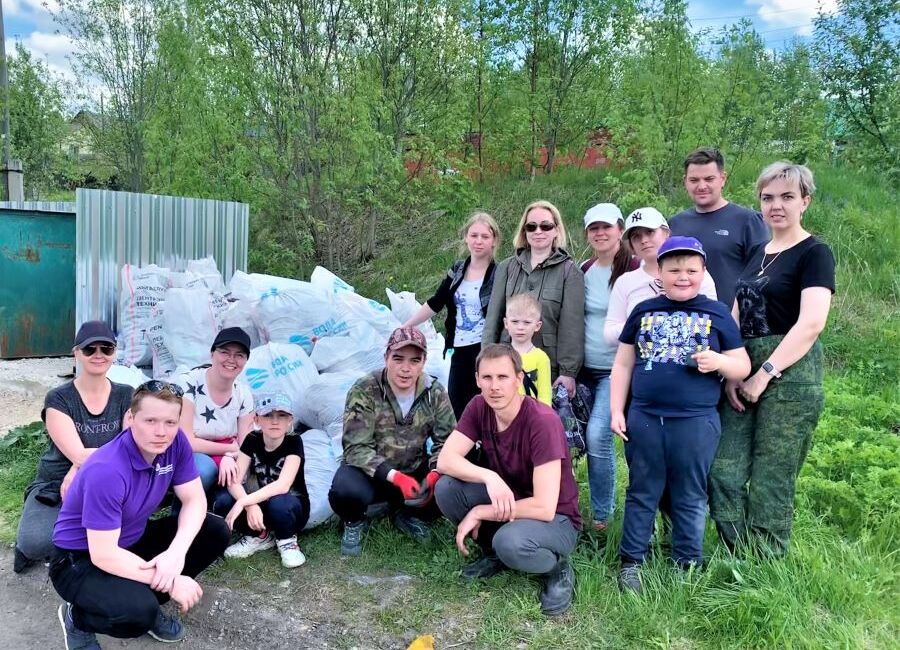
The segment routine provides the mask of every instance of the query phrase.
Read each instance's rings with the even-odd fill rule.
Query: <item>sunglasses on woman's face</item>
[[[184,393],[183,389],[179,386],[162,380],[151,380],[142,384],[135,389],[135,394],[142,392],[147,392],[154,394],[165,392],[168,392],[178,397],[182,397]]]
[[[110,356],[114,354],[116,349],[115,345],[107,344],[102,344],[98,345],[88,345],[82,348],[81,351],[85,356],[90,357],[95,355],[98,351],[105,356]]]
[[[547,232],[551,231],[556,228],[556,224],[552,222],[546,222],[546,221],[539,224],[531,222],[525,224],[524,228],[526,232],[532,233],[538,230],[538,228],[543,232]]]

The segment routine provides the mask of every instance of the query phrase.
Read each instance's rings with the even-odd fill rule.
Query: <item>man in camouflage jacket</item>
[[[393,522],[401,531],[419,541],[427,540],[429,530],[418,515],[433,510],[431,496],[439,475],[434,471],[439,451],[457,423],[445,387],[424,372],[427,349],[425,338],[417,328],[397,328],[389,339],[385,356],[385,367],[360,378],[348,393],[345,407],[343,440],[344,462],[335,474],[329,496],[331,507],[344,523],[342,554],[358,555],[361,549],[361,537],[366,525],[366,511],[372,504],[386,502],[393,512]],[[430,438],[430,454],[426,450]]]

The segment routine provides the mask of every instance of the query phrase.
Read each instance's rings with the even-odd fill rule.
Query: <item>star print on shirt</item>
[[[205,395],[204,391],[204,387],[202,383],[198,383],[196,386],[191,384],[190,382],[187,382],[187,392],[196,397],[196,396],[201,395],[201,396]]]
[[[206,418],[206,422],[208,423],[212,420],[216,419],[215,414],[215,410],[207,407],[201,415]]]

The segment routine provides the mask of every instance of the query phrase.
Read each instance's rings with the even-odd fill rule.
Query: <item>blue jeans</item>
[[[226,490],[217,486],[218,474],[218,468],[211,457],[203,453],[195,452],[193,455],[194,462],[200,477],[203,489],[208,499],[214,499],[219,492],[223,492],[227,494]],[[176,517],[180,512],[181,504],[177,497],[173,500],[171,514]]]
[[[615,508],[616,462],[614,435],[610,428],[610,375],[589,368],[585,368],[589,380],[594,382],[594,402],[587,428],[587,445],[588,479],[593,519],[600,522],[605,522],[611,518]]]
[[[195,465],[200,476],[202,485],[205,493],[209,494],[211,490],[216,483],[218,478],[218,468],[211,457],[203,453],[195,452],[193,455]]]
[[[309,499],[290,493],[270,497],[269,499],[258,504],[262,512],[265,527],[275,535],[276,540],[288,539],[302,532],[309,518],[310,508]],[[213,513],[225,517],[235,504],[235,499],[228,493],[224,491],[216,496],[212,509]],[[246,512],[240,514],[235,521],[234,529],[243,534],[255,536],[260,533],[251,529],[247,523]]]
[[[718,412],[692,417],[659,417],[632,406],[627,417],[627,433],[629,440],[624,447],[629,469],[629,484],[626,494],[622,538],[620,552],[623,563],[642,563],[646,555],[653,529],[657,508],[664,489],[668,490],[671,506],[673,559],[681,566],[702,561],[707,505],[707,485],[710,468],[718,446],[721,430]]]

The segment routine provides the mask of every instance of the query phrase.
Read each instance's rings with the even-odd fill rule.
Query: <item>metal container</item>
[[[0,204],[0,359],[64,355],[70,354],[75,328],[76,297],[75,292],[75,236],[76,216],[73,204],[43,203],[4,203]]]

